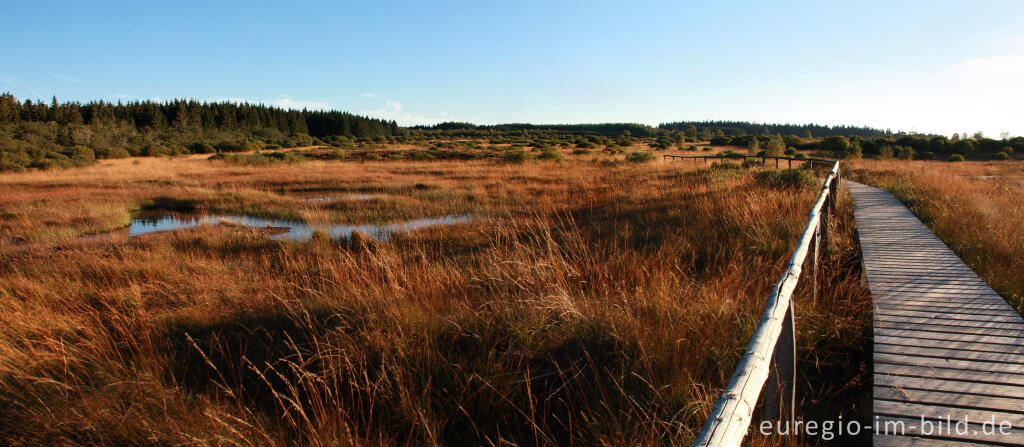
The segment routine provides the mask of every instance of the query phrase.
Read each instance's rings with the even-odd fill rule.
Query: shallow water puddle
[[[388,194],[346,194],[348,195],[334,196],[323,196],[303,198],[302,200],[308,202],[320,202],[325,203],[329,202],[350,201],[364,201],[376,199],[386,198]]]
[[[356,231],[374,239],[382,241],[387,240],[395,233],[410,232],[433,226],[457,224],[470,221],[471,217],[467,215],[452,215],[379,225],[365,224],[359,225],[337,224],[311,224],[295,220],[269,219],[240,215],[186,216],[169,214],[143,216],[132,219],[129,229],[129,236],[135,236],[152,233],[193,228],[203,225],[216,225],[224,223],[255,228],[265,228],[273,230],[270,238],[302,242],[311,239],[315,231],[327,234],[332,240],[350,239]]]

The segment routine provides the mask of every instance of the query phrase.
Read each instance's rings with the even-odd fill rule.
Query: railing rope
[[[691,446],[739,446],[746,434],[763,387],[765,391],[765,415],[772,420],[795,419],[795,330],[792,297],[810,250],[814,250],[811,259],[815,300],[817,292],[817,259],[823,246],[827,251],[828,214],[834,213],[836,200],[834,196],[839,186],[840,166],[836,160],[826,160],[834,164],[823,184],[820,195],[810,212],[806,226],[781,278],[773,288],[757,328],[727,387],[716,401],[707,420]],[[820,159],[797,159],[824,161]]]

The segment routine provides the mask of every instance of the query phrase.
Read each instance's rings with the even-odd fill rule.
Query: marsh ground
[[[423,161],[348,162],[316,161],[253,167],[191,157],[105,160],[86,168],[0,176],[0,436],[7,444],[388,445],[675,445],[690,441],[730,376],[762,312],[767,292],[782,270],[817,192],[818,186],[772,187],[740,169],[697,170],[697,166],[670,162],[612,164],[568,157],[565,162]],[[863,399],[870,375],[868,294],[861,286],[849,199],[844,199],[834,228],[836,245],[823,259],[822,294],[812,300],[806,281],[796,298],[801,409],[809,416],[866,417]],[[258,229],[219,225],[131,238],[121,232],[137,210],[237,214],[318,222],[375,223],[457,214],[472,216],[472,221],[401,234],[382,242],[361,236],[335,241],[320,236],[304,243],[272,239]],[[344,194],[375,195],[368,200],[312,201],[307,198]]]

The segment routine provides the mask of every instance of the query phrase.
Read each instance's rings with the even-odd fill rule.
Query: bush
[[[437,158],[436,156],[428,152],[422,151],[414,151],[409,154],[408,159],[413,160],[433,160]]]
[[[96,158],[101,159],[129,158],[131,155],[127,150],[122,147],[107,147],[105,148],[96,148],[94,151]]]
[[[574,155],[587,155],[591,154],[591,151],[586,149],[576,149],[572,151],[573,156]]]
[[[171,149],[167,147],[160,144],[152,143],[145,146],[142,150],[140,155],[147,156],[168,156],[172,154]]]
[[[933,160],[935,155],[934,152],[929,151],[926,151],[919,153],[917,157],[920,160]]]
[[[798,188],[810,186],[816,184],[817,180],[812,171],[804,169],[786,169],[784,170],[768,170],[755,173],[755,182],[773,188]]]
[[[698,147],[694,145],[690,145],[687,149],[689,151],[697,151]],[[705,150],[710,150],[710,148],[705,148]]]
[[[789,147],[784,152],[784,154],[788,156],[792,156],[797,154],[797,150],[795,148]]]
[[[863,154],[862,148],[858,141],[850,145],[845,151],[844,156],[846,159],[858,159],[862,158]]]
[[[93,150],[84,146],[75,146],[66,150],[65,153],[73,163],[75,166],[83,166],[91,164],[95,161],[95,154]]]
[[[725,146],[729,145],[732,140],[729,136],[717,136],[712,138],[711,137],[709,144],[712,146]]]
[[[632,152],[627,154],[625,158],[626,161],[636,163],[642,163],[652,161],[656,159],[655,155],[649,152]]]
[[[188,147],[192,153],[200,154],[204,154],[213,153],[217,151],[213,146],[208,143],[204,142],[197,142],[192,144]]]
[[[520,164],[525,163],[531,159],[530,155],[526,151],[522,150],[512,150],[514,151],[509,151],[503,154],[501,158],[505,163]]]
[[[549,147],[544,149],[538,157],[538,159],[545,160],[553,160],[558,161],[563,160],[563,156],[556,150]]]
[[[1008,153],[1004,152],[999,152],[995,154],[994,159],[999,160],[1008,160],[1010,157]]]
[[[905,160],[913,160],[915,152],[911,147],[898,147],[896,155],[898,159]]]
[[[959,154],[953,154],[949,157],[948,161],[953,162],[960,162],[965,161],[965,159],[963,155]]]
[[[263,154],[258,153],[250,154],[233,154],[219,153],[214,155],[209,158],[211,160],[221,160],[231,164],[244,165],[263,165],[279,163],[292,163],[304,161],[305,158],[292,152],[275,152]]]

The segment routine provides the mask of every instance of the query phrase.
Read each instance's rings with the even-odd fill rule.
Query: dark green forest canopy
[[[337,135],[367,138],[392,135],[398,131],[398,125],[393,121],[369,118],[339,111],[328,111],[292,110],[259,104],[228,102],[203,102],[181,99],[162,102],[150,101],[140,101],[111,103],[100,100],[83,104],[78,102],[58,102],[55,97],[49,102],[27,100],[21,103],[11,94],[0,94],[0,123],[37,122],[54,122],[59,125],[78,124],[103,124],[126,123],[137,129],[175,127],[181,128],[196,127],[206,129],[240,128],[257,129],[271,129],[286,134],[306,134],[320,138]]]
[[[891,130],[883,130],[869,127],[847,126],[828,126],[813,124],[784,124],[762,123],[739,121],[681,121],[659,124],[658,129],[673,131],[685,131],[688,127],[693,126],[701,133],[708,136],[717,135],[737,136],[744,135],[794,135],[806,138],[823,138],[833,136],[872,138],[894,135]]]

